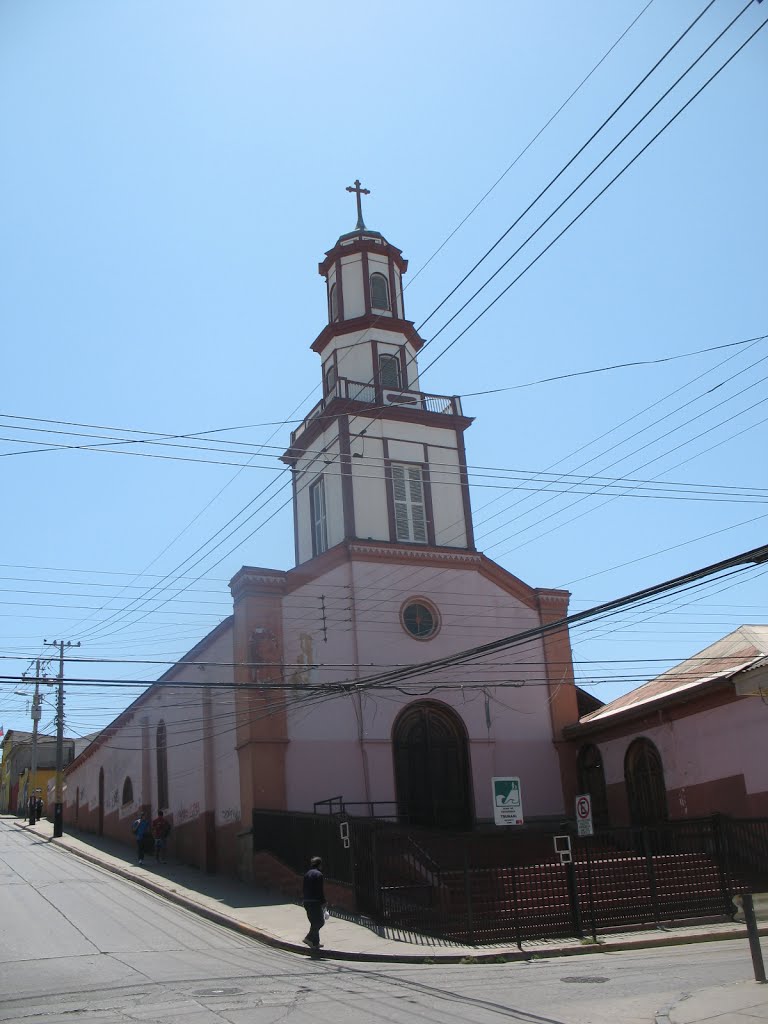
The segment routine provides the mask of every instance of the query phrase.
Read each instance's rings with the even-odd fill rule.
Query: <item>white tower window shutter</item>
[[[319,555],[328,548],[327,531],[326,508],[324,489],[324,480],[321,475],[309,488],[310,511],[312,530],[313,555]]]
[[[396,540],[418,543],[427,543],[428,540],[422,469],[418,466],[394,464],[391,467],[392,477],[396,535]]]

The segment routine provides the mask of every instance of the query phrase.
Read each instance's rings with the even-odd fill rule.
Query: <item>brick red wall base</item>
[[[265,850],[253,854],[253,883],[266,888],[277,889],[293,901],[300,900],[302,893],[302,877]],[[336,906],[353,914],[357,909],[354,892],[351,886],[332,881],[326,880],[324,885],[326,898],[331,906]]]
[[[719,813],[739,818],[768,816],[768,793],[747,793],[744,776],[742,774],[670,790],[666,793],[670,821],[683,820],[687,818],[706,817]],[[625,784],[621,782],[607,787],[610,824],[617,826],[631,824]]]
[[[168,854],[170,858],[206,870],[214,870],[223,874],[237,875],[237,834],[239,826],[235,823],[217,829],[213,827],[212,815],[202,816],[178,826],[174,826],[172,816],[168,816],[172,826],[168,841]],[[99,819],[98,808],[91,810],[81,805],[76,818],[74,804],[65,804],[64,813],[65,829],[97,835],[99,830]],[[127,847],[133,847],[136,842],[130,827],[138,815],[138,811],[128,817],[120,818],[116,811],[103,816],[103,835],[122,843]]]

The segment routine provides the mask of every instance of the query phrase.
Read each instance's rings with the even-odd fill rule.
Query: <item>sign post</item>
[[[576,797],[575,803],[578,834],[580,836],[592,836],[594,832],[591,796],[590,794],[584,794]]]
[[[521,785],[519,777],[493,777],[492,782],[492,789],[494,812],[494,818],[496,826],[519,825],[524,824],[521,791]]]

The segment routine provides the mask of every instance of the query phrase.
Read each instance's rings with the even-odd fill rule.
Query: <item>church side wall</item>
[[[288,807],[293,810],[312,810],[313,802],[342,794],[346,801],[394,801],[396,797],[391,738],[397,713],[421,696],[450,705],[463,721],[468,737],[475,818],[492,819],[491,777],[513,775],[521,777],[525,813],[528,818],[563,814],[564,806],[558,759],[553,745],[542,643],[538,640],[493,660],[429,677],[421,687],[416,679],[404,684],[405,693],[392,689],[336,698],[303,709],[300,699],[289,715],[290,742],[287,755]],[[285,661],[292,662],[304,656],[307,661],[341,665],[361,664],[363,675],[391,666],[438,658],[539,624],[538,612],[481,575],[477,569],[436,568],[428,565],[356,561],[327,573],[308,588],[296,591],[285,599]],[[441,616],[441,630],[428,642],[412,638],[401,625],[400,610],[408,596],[427,598],[435,604]],[[333,595],[334,605],[327,615],[327,640],[323,639],[322,620],[307,615],[308,595]],[[304,678],[313,682],[349,679],[352,671],[336,668],[308,670]],[[306,627],[301,633],[295,628],[302,608]],[[428,690],[439,683],[452,683],[452,689]]]
[[[154,818],[158,810],[158,726],[165,724],[168,791],[168,805],[162,808],[172,824],[168,854],[195,865],[213,867],[217,861],[233,867],[236,861],[236,833],[239,827],[239,778],[234,739],[234,693],[231,689],[211,688],[211,738],[205,744],[203,702],[208,691],[198,686],[173,686],[173,682],[232,683],[232,667],[181,665],[147,696],[108,739],[87,749],[82,759],[66,771],[65,821],[87,832],[99,832],[99,775],[104,772],[103,834],[127,843],[133,842],[130,825],[143,808]],[[232,663],[231,628],[195,656],[200,661]],[[130,777],[133,799],[123,805],[122,798],[126,776]],[[206,788],[206,769],[211,777]]]
[[[764,740],[768,723],[768,708],[756,697],[746,697],[693,713],[687,708],[681,718],[674,709],[664,713],[668,720],[645,728],[625,728],[619,737],[593,740],[602,753],[612,820],[618,824],[630,820],[624,777],[624,759],[630,743],[640,735],[655,743],[662,760],[670,818],[698,817],[720,812],[736,816],[768,816],[768,761],[763,754]]]

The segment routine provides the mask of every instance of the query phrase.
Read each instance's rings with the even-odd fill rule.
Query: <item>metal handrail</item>
[[[336,380],[333,391],[320,400],[310,411],[297,429],[291,432],[291,443],[337,398],[369,405],[388,406],[396,406],[447,415],[463,415],[459,396],[436,395],[399,387],[389,387],[371,382],[356,381],[348,378],[341,377]]]

